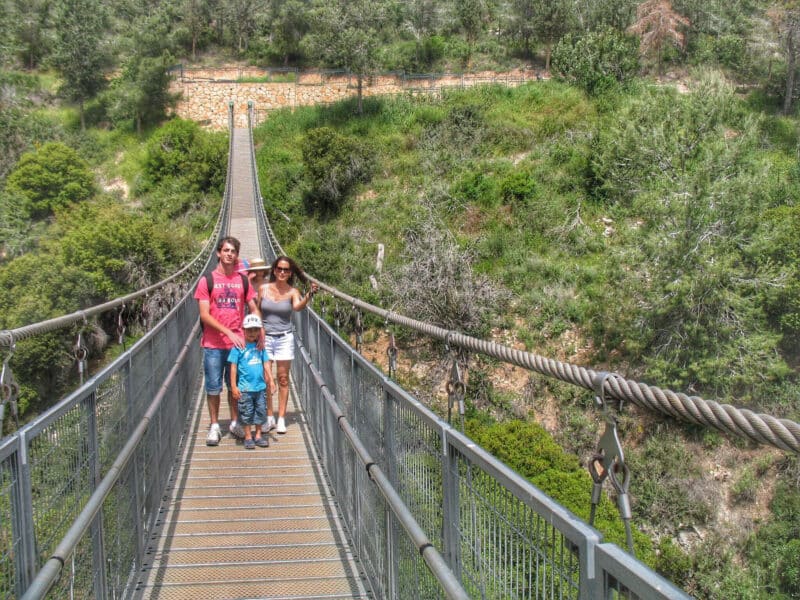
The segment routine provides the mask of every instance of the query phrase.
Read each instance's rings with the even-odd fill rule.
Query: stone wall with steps
[[[233,102],[236,127],[246,127],[248,102],[252,102],[259,113],[283,108],[332,103],[357,95],[357,81],[354,76],[345,74],[327,74],[323,72],[302,72],[292,73],[295,82],[237,82],[244,78],[265,78],[268,72],[254,67],[206,69],[183,69],[174,71],[175,77],[171,85],[171,92],[181,95],[174,111],[177,116],[195,121],[211,129],[226,129],[228,124],[228,104]],[[479,73],[408,76],[391,74],[372,77],[364,82],[363,95],[368,96],[404,93],[438,93],[444,88],[461,88],[493,83],[515,87],[527,81],[542,79],[541,73],[526,69],[499,73],[490,72]]]

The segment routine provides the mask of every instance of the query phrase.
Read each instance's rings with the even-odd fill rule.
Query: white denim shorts
[[[276,336],[272,336],[268,334],[265,337],[265,349],[267,350],[270,360],[293,360],[294,356],[294,336],[292,332],[289,332],[284,335]]]

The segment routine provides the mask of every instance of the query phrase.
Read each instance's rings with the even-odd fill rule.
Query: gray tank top
[[[293,311],[291,298],[275,302],[264,295],[261,300],[261,312],[264,326],[266,333],[280,333],[292,331],[291,315]]]

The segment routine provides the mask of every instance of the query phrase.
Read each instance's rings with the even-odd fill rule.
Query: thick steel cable
[[[614,374],[605,381],[604,388],[607,396],[622,402],[631,402],[639,407],[662,413],[675,418],[716,429],[724,433],[745,438],[761,444],[768,444],[785,451],[800,454],[800,424],[791,420],[779,418],[726,404],[719,403],[626,379],[619,375]],[[480,353],[592,391],[597,371],[508,347],[497,343],[468,336],[461,333],[416,320],[370,304],[314,279],[322,289],[352,305],[376,315],[386,320],[412,329],[475,353]]]

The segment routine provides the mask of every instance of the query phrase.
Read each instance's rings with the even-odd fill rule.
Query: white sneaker
[[[264,428],[265,431],[270,431],[276,428],[276,421],[274,416],[270,415],[267,417],[267,421],[266,424]]]
[[[244,439],[245,436],[244,431],[241,425],[234,421],[230,423],[229,430],[232,436],[238,439]]]
[[[277,426],[276,430],[278,434],[284,434],[288,431],[287,430],[284,417],[279,417],[277,421]]]
[[[206,446],[216,446],[219,444],[221,436],[219,424],[215,423],[210,426],[206,441]]]

